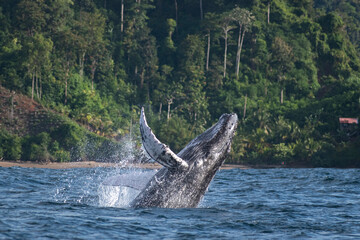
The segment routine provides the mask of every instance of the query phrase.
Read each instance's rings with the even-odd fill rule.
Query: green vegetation
[[[0,159],[2,158],[8,160],[22,160],[46,162],[51,161],[55,161],[64,162],[80,160],[114,161],[118,160],[122,146],[116,142],[89,132],[80,127],[76,124],[68,120],[56,129],[49,130],[50,133],[44,132],[34,135],[26,135],[21,137],[15,134],[12,134],[3,129],[0,133]]]
[[[211,125],[225,112],[236,112],[241,119],[229,161],[235,163],[262,164],[299,164],[314,166],[360,167],[360,133],[349,136],[339,128],[339,117],[360,117],[360,17],[359,0],[344,1],[310,0],[201,1],[129,0],[108,1],[104,0],[2,0],[0,6],[0,85],[19,94],[25,94],[45,107],[63,115],[61,121],[49,121],[57,117],[48,117],[49,127],[36,131],[29,131],[23,134],[16,130],[16,107],[12,97],[2,106],[7,112],[8,118],[0,118],[14,127],[0,130],[0,158],[49,161],[66,161],[82,159],[116,159],[110,149],[116,149],[118,144],[108,138],[123,139],[128,136],[137,136],[136,127],[140,106],[144,105],[151,125],[159,138],[175,150],[180,150],[188,141]]]

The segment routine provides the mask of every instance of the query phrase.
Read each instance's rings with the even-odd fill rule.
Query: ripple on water
[[[0,168],[0,239],[32,239],[36,238],[75,239],[111,239],[115,238],[132,239],[144,238],[153,239],[165,238],[236,239],[242,238],[249,239],[318,239],[325,238],[358,239],[360,230],[360,170],[354,169],[276,169],[222,170],[217,174],[199,207],[194,209],[131,209],[128,204],[134,196],[119,187],[103,189],[101,184],[107,177],[125,173],[139,174],[130,169],[110,169],[106,168],[54,170],[48,169],[27,169],[15,167],[16,168]]]

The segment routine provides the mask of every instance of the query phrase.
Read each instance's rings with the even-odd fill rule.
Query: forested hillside
[[[360,139],[358,127],[351,131],[340,130],[339,117],[360,118],[360,0],[328,0],[207,0],[173,0],[0,0],[0,84],[15,94],[24,94],[46,107],[74,120],[99,135],[122,141],[126,136],[139,134],[133,132],[138,121],[140,107],[145,105],[149,122],[158,137],[176,151],[180,150],[187,142],[217,121],[222,113],[237,112],[240,121],[229,161],[235,163],[264,164],[303,164],[309,166],[328,166],[349,167],[360,166]],[[0,149],[0,157],[26,159],[31,151],[31,136],[23,136],[10,128],[2,127],[0,138],[4,147],[11,139],[18,138],[18,153],[15,158],[8,154],[11,147]],[[45,149],[54,160],[63,160],[50,150],[52,144],[57,143],[57,151],[62,151],[70,160],[70,147],[55,127],[48,136]],[[69,136],[81,143],[81,136],[74,130],[68,129]],[[2,106],[11,109],[10,98],[9,103]],[[41,141],[33,144],[41,146]]]

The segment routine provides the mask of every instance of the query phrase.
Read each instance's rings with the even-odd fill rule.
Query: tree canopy
[[[150,123],[161,139],[176,150],[180,150],[187,141],[211,125],[225,112],[236,112],[241,120],[229,161],[256,164],[303,163],[318,166],[360,166],[360,160],[356,157],[360,147],[359,133],[349,134],[339,130],[338,117],[360,117],[360,27],[359,1],[296,0],[246,1],[195,1],[129,0],[114,1],[90,0],[3,0],[0,4],[0,84],[8,89],[27,95],[43,105],[80,123],[97,134],[118,139],[131,134],[140,106],[148,106]],[[45,140],[51,142],[56,139]]]

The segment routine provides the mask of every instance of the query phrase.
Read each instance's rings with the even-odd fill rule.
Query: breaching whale
[[[231,147],[231,142],[237,128],[238,118],[236,114],[223,114],[217,123],[198,136],[188,143],[186,147],[176,154],[166,145],[160,142],[153,133],[147,123],[144,111],[142,107],[140,119],[140,129],[143,147],[152,159],[164,166],[156,174],[152,176],[145,186],[141,186],[140,192],[129,206],[137,208],[146,207],[175,208],[187,208],[196,207],[204,195],[211,181],[223,163]]]

